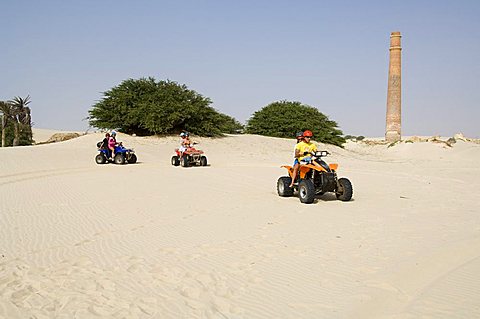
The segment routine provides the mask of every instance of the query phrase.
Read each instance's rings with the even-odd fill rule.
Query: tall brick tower
[[[388,83],[387,100],[386,123],[386,128],[385,139],[389,142],[395,142],[401,140],[401,49],[401,36],[400,32],[391,32],[390,41],[390,53],[389,70]]]

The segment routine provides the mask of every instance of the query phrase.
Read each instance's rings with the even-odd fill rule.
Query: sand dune
[[[350,178],[354,187],[354,199],[343,203],[327,193],[311,205],[301,204],[297,198],[281,198],[276,193],[276,179],[284,174],[281,164],[290,164],[294,142],[290,140],[247,135],[231,136],[221,139],[197,138],[207,155],[211,166],[187,168],[170,166],[170,158],[178,142],[177,138],[132,137],[120,134],[119,139],[137,151],[139,163],[123,166],[95,164],[96,142],[102,139],[102,134],[89,134],[69,141],[35,146],[0,149],[0,318],[424,318],[480,318],[480,221],[478,205],[480,198],[480,144],[459,141],[452,147],[434,143],[405,143],[392,147],[348,143],[345,149],[321,145],[332,154],[326,160],[339,165],[339,175]]]

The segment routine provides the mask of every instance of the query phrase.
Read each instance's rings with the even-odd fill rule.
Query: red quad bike
[[[203,155],[204,152],[193,147],[189,147],[182,154],[178,148],[175,151],[176,155],[172,156],[171,160],[171,164],[175,166],[189,167],[193,165],[200,166],[207,166],[207,157]]]
[[[313,164],[305,164],[300,166],[296,180],[297,181],[291,189],[289,186],[292,180],[293,170],[293,166],[281,166],[288,170],[289,176],[283,176],[278,179],[277,184],[277,191],[279,196],[286,197],[293,196],[295,190],[298,191],[300,202],[309,204],[314,202],[315,195],[322,195],[327,192],[334,192],[338,200],[347,201],[351,200],[353,193],[353,187],[348,178],[341,178],[337,179],[337,172],[338,164],[328,164],[321,159],[329,154],[327,151],[318,151],[313,155],[313,160],[320,164],[320,167]]]

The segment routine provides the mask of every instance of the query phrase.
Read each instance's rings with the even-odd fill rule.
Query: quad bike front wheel
[[[102,154],[97,154],[95,158],[96,163],[99,164],[105,164],[107,160],[105,156]]]
[[[137,162],[137,156],[134,154],[130,154],[130,155],[127,160],[128,163],[133,164]]]
[[[204,156],[203,155],[200,159],[200,165],[203,166],[207,166],[207,158]]]
[[[353,187],[350,181],[346,178],[339,178],[337,182],[337,186],[336,195],[337,199],[338,199],[342,201],[347,201],[351,200],[353,193]]]
[[[283,176],[279,178],[277,182],[277,191],[279,196],[284,197],[289,197],[293,195],[293,188],[291,188],[289,187],[291,183],[291,177],[287,176]]]
[[[178,166],[180,165],[180,161],[178,156],[177,155],[173,155],[175,156],[172,156],[171,160],[171,164],[174,166]]]
[[[180,160],[180,165],[183,167],[189,167],[189,161],[187,156],[182,156],[182,158]]]
[[[308,179],[304,179],[299,182],[298,189],[299,197],[301,202],[304,203],[308,204],[313,203],[315,196],[315,187],[313,181]]]
[[[125,156],[122,154],[116,154],[114,158],[114,163],[117,164],[125,164]]]

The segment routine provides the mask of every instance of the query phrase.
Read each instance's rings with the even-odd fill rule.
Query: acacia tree
[[[266,136],[290,138],[295,136],[295,132],[307,130],[311,130],[314,134],[316,140],[320,142],[341,146],[346,141],[342,136],[342,131],[337,128],[337,123],[331,120],[325,115],[320,112],[317,108],[302,104],[300,102],[282,101],[277,101],[266,106],[254,113],[247,123],[246,128],[246,133],[264,135]]]
[[[189,89],[185,86],[172,81],[156,81],[153,77],[137,79],[131,79],[125,80],[119,85],[103,93],[104,97],[89,110],[89,125],[102,129],[117,129],[130,134],[144,135],[177,133],[183,130],[187,130],[195,134],[203,136],[218,136],[224,133],[231,133],[242,128],[241,124],[231,117],[217,111],[210,106],[211,100],[194,91]]]

